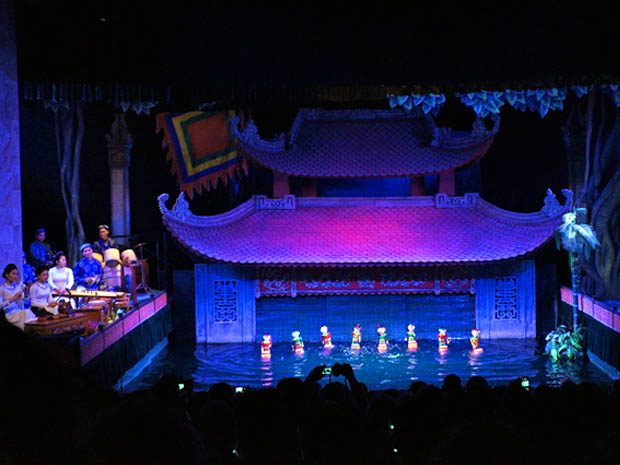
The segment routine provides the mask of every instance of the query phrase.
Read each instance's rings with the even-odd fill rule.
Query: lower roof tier
[[[541,211],[533,213],[515,213],[501,209],[481,199],[478,194],[467,194],[463,197],[450,197],[442,193],[432,197],[384,198],[300,198],[293,196],[275,199],[257,195],[228,213],[212,216],[195,216],[181,193],[171,211],[166,207],[167,193],[158,198],[164,224],[175,238],[192,253],[210,261],[247,265],[276,266],[346,266],[476,264],[516,258],[531,253],[552,237],[572,203],[572,191],[564,190],[566,201],[563,207],[549,190]]]

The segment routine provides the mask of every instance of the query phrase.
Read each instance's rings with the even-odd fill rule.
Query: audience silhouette
[[[38,341],[6,322],[0,321],[0,349],[4,355],[0,383],[4,398],[0,436],[1,463],[124,464],[257,464],[261,465],[326,464],[450,464],[468,461],[478,464],[569,463],[620,464],[620,379],[607,388],[588,383],[565,382],[558,388],[542,385],[527,390],[520,379],[503,386],[491,387],[483,377],[473,376],[463,384],[457,375],[446,376],[441,387],[419,381],[413,382],[408,390],[367,391],[348,364],[333,365],[331,382],[321,381],[325,366],[314,367],[305,380],[286,378],[279,381],[276,388],[250,389],[239,392],[225,382],[212,385],[208,392],[193,392],[191,382],[168,373],[150,388],[125,394],[91,385],[76,372],[65,370]]]

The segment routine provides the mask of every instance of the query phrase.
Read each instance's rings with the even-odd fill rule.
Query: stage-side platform
[[[94,382],[98,385],[110,387],[128,370],[136,364],[156,345],[167,338],[168,334],[172,331],[172,319],[166,291],[156,291],[150,294],[139,294],[138,305],[123,317],[106,326],[101,330],[80,342],[79,349],[79,363],[82,372],[88,380]]]
[[[615,379],[620,378],[620,308],[617,302],[601,302],[579,293],[578,300],[579,309],[583,312],[582,321],[586,328],[588,352],[591,361],[610,376]],[[572,318],[572,305],[573,299],[572,290],[566,286],[561,288],[560,322],[569,326]]]

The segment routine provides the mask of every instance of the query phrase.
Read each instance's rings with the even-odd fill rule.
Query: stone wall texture
[[[17,64],[17,54],[15,30],[15,18],[12,0],[0,0],[0,266],[2,270],[7,263],[15,263],[21,267],[21,257],[23,248],[22,241],[21,177],[20,172],[19,110]]]

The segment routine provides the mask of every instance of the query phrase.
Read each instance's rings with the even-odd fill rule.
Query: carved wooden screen
[[[219,323],[228,323],[237,321],[238,313],[237,280],[214,280],[214,322]]]
[[[517,319],[518,315],[517,288],[517,276],[508,276],[495,278],[494,317],[496,320]]]

